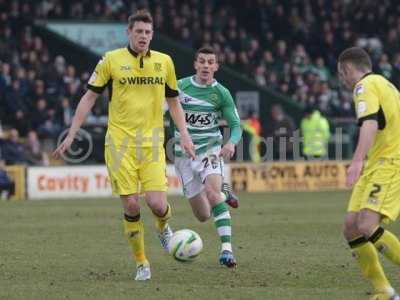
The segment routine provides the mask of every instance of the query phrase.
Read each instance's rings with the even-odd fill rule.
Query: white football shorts
[[[223,169],[224,165],[223,158],[219,156],[220,151],[222,147],[215,147],[202,154],[197,155],[195,160],[185,157],[175,157],[175,167],[177,174],[181,179],[183,190],[184,195],[189,199],[199,194],[203,191],[204,187],[204,183],[207,176],[211,174],[220,174],[223,178]]]

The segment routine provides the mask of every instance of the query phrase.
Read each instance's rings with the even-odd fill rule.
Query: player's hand
[[[67,135],[65,139],[63,141],[52,154],[53,157],[56,158],[60,158],[65,152],[66,151],[70,148],[75,138],[68,135]]]
[[[232,158],[235,152],[235,145],[233,143],[229,142],[224,145],[219,154],[220,157],[221,155],[224,159],[228,159]]]
[[[188,134],[182,134],[181,137],[181,147],[190,158],[195,159],[195,148],[191,138]]]
[[[363,167],[363,161],[352,161],[350,165],[347,170],[347,173],[346,184],[348,187],[352,187],[358,180],[361,174]]]

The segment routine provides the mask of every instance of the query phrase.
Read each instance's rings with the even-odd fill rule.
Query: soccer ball
[[[201,253],[203,246],[202,240],[199,235],[195,232],[191,230],[187,229],[181,229],[183,230],[176,231],[173,235],[168,244],[168,251],[176,260],[181,261],[191,261]]]

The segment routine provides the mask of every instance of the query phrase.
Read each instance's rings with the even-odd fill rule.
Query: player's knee
[[[357,232],[357,228],[354,224],[344,223],[342,231],[343,235],[347,241],[349,241],[353,239]]]
[[[197,218],[199,222],[205,222],[210,218],[211,214],[210,212],[201,212],[196,214],[196,218]]]
[[[371,223],[368,219],[360,218],[357,222],[357,228],[358,232],[366,238],[370,238],[369,237],[375,229],[376,225]]]
[[[166,206],[161,203],[153,203],[151,207],[150,208],[155,215],[158,216],[162,216],[166,214]]]
[[[206,186],[205,188],[205,192],[207,197],[210,201],[215,202],[219,200],[220,200],[221,196],[220,190],[213,188],[215,187],[210,186]]]
[[[360,235],[358,232],[357,223],[355,218],[347,218],[343,226],[342,232],[346,240],[350,241],[351,240],[352,240]]]
[[[140,206],[137,199],[134,197],[127,197],[123,199],[123,200],[125,212],[131,215],[137,215],[140,211]]]
[[[140,207],[137,201],[128,201],[125,206],[125,210],[131,215],[137,215],[140,211]]]

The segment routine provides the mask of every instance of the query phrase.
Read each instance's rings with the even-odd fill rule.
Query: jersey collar
[[[195,81],[195,75],[193,75],[190,79],[192,84],[197,87],[202,88],[214,87],[218,84],[217,80],[214,79],[213,83],[212,83],[208,85],[204,85],[199,83]]]
[[[139,53],[138,53],[131,48],[129,44],[127,47],[127,50],[136,58],[138,57]],[[150,57],[151,55],[151,53],[150,48],[146,53],[146,55],[144,55]]]

